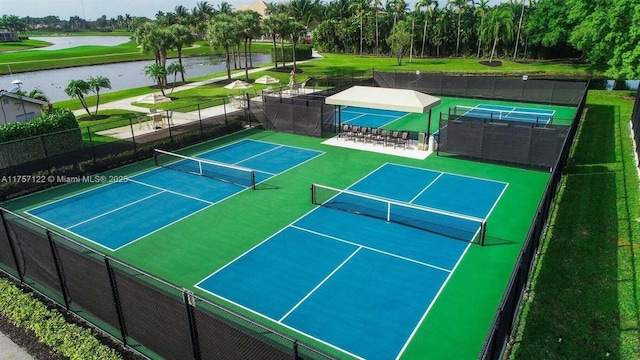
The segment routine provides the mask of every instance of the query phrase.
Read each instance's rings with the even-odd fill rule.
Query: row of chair
[[[355,142],[360,141],[364,143],[379,144],[386,146],[395,146],[393,147],[403,146],[405,150],[410,139],[408,139],[409,133],[405,131],[401,132],[392,130],[373,128],[347,124],[343,124],[339,136],[345,139],[346,141],[351,140]]]

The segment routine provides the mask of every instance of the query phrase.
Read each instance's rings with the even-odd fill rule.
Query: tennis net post
[[[187,156],[158,149],[153,150],[155,166],[207,177],[217,180],[248,188],[256,189],[256,178],[254,170],[234,165],[222,163],[210,160]]]
[[[313,204],[360,215],[368,216],[416,228],[443,236],[484,246],[485,241],[487,225],[484,219],[433,208],[384,198],[369,194],[348,190],[342,190],[319,184],[311,184],[311,200]]]

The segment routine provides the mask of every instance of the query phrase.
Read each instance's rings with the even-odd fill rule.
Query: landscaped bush
[[[296,46],[296,61],[308,60],[312,58],[312,46],[305,44],[301,44]],[[293,61],[291,48],[285,48],[284,54],[285,58],[285,62],[289,62]],[[275,54],[271,54],[273,59],[279,63],[282,63],[282,55],[280,49],[277,49]]]
[[[74,114],[68,109],[61,108],[59,109],[53,109],[49,111],[44,115],[38,118],[22,123],[13,123],[0,126],[0,143],[57,132],[70,129],[77,129],[79,127]]]
[[[90,330],[68,322],[58,311],[51,310],[43,303],[34,298],[32,294],[24,292],[5,279],[0,278],[0,312],[17,326],[32,331],[41,342],[49,346],[58,353],[73,360],[98,359],[105,360],[121,358],[117,352],[101,343]]]

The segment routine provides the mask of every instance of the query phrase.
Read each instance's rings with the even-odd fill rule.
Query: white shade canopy
[[[350,88],[326,98],[326,104],[346,106],[351,106],[387,110],[391,110],[415,113],[424,113],[441,103],[441,99],[427,94],[412,90],[362,86],[354,86]]]
[[[264,75],[255,80],[254,83],[261,84],[273,84],[278,83],[281,81],[279,79],[269,75]]]
[[[252,85],[246,82],[240,80],[236,80],[224,86],[225,89],[235,90],[238,89],[246,89],[251,87]]]

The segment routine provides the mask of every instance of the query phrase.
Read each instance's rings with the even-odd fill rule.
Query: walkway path
[[[0,333],[0,360],[33,360],[34,358],[21,348],[5,335],[2,333]]]
[[[104,110],[111,109],[119,109],[135,111],[135,112],[148,113],[149,109],[145,107],[139,107],[130,104],[137,101],[142,96],[137,96],[111,102],[100,104],[100,109]],[[206,85],[220,81],[227,80],[227,75],[191,83],[176,87],[173,92],[177,92],[190,89],[196,87]],[[298,61],[297,64],[301,64],[307,62],[322,59],[322,56],[313,50],[312,59],[303,61]],[[268,66],[251,69],[248,72],[252,74],[263,71],[271,70],[273,66]],[[242,70],[231,74],[231,78],[238,78],[244,75],[244,70]],[[73,111],[76,116],[82,116],[87,112],[83,109]],[[292,65],[292,63],[288,63],[287,66]],[[221,111],[216,111],[218,115]]]

